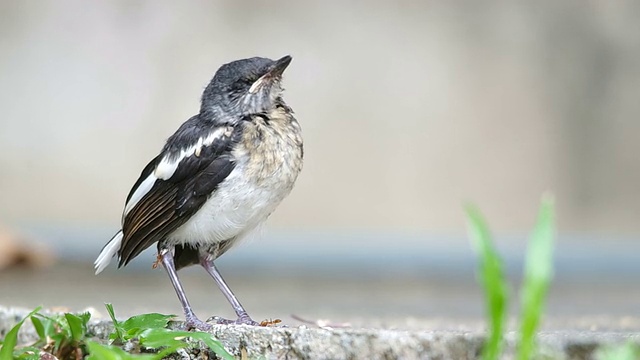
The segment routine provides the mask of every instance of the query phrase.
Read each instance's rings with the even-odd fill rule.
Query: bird
[[[166,141],[159,154],[147,164],[127,196],[121,220],[121,228],[102,249],[94,264],[96,275],[103,271],[115,256],[118,260],[118,268],[125,266],[145,249],[157,243],[158,261],[166,271],[183,309],[186,329],[210,330],[213,322],[219,324],[260,325],[249,316],[220,273],[213,262],[263,223],[293,188],[303,165],[303,142],[301,128],[292,110],[283,99],[282,77],[293,58],[288,55],[276,60],[260,57],[236,60],[223,65],[217,71],[202,93],[199,113],[188,119]],[[199,264],[210,275],[235,311],[237,320],[214,316],[203,322],[196,316],[189,302],[177,273],[181,268]]]

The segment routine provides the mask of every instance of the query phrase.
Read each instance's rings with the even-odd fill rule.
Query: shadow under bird
[[[214,322],[256,325],[221,276],[214,263],[216,259],[263,222],[292,190],[303,163],[303,144],[300,127],[291,108],[283,101],[282,75],[292,59],[289,55],[277,60],[257,57],[239,60],[221,66],[202,94],[200,112],[185,122],[166,142],[159,155],[146,166],[127,197],[122,218],[122,228],[104,247],[95,262],[96,275],[104,270],[114,256],[118,256],[118,267],[125,266],[145,249],[157,243],[158,259],[166,270],[183,308],[188,328],[207,330],[211,328],[210,324],[201,320],[194,314],[178,277],[177,270],[190,265],[199,264],[211,275],[236,312],[236,321],[213,316]]]

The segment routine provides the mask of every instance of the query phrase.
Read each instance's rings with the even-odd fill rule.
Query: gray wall
[[[117,227],[124,199],[145,163],[152,158],[175,128],[197,110],[200,93],[219,65],[238,58],[259,55],[275,58],[289,53],[295,58],[285,77],[286,97],[304,127],[307,163],[295,190],[271,220],[271,228],[301,231],[324,229],[368,231],[461,232],[464,224],[460,205],[469,199],[481,206],[494,227],[503,231],[520,231],[530,228],[541,193],[549,189],[556,194],[562,231],[638,235],[640,226],[640,4],[634,1],[597,1],[479,2],[473,1],[320,2],[104,1],[1,1],[0,10],[0,221],[9,224],[37,223]]]

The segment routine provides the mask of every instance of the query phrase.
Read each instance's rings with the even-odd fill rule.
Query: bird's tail
[[[103,248],[97,259],[95,260],[94,264],[95,270],[96,268],[95,274],[97,275],[107,267],[111,261],[112,257],[117,253],[121,245],[123,238],[123,233],[121,229]]]

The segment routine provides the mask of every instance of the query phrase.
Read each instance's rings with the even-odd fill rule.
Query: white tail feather
[[[97,275],[107,267],[111,261],[112,257],[117,253],[121,245],[123,239],[123,235],[122,231],[119,231],[105,246],[94,263],[94,266],[96,270],[95,274]]]

